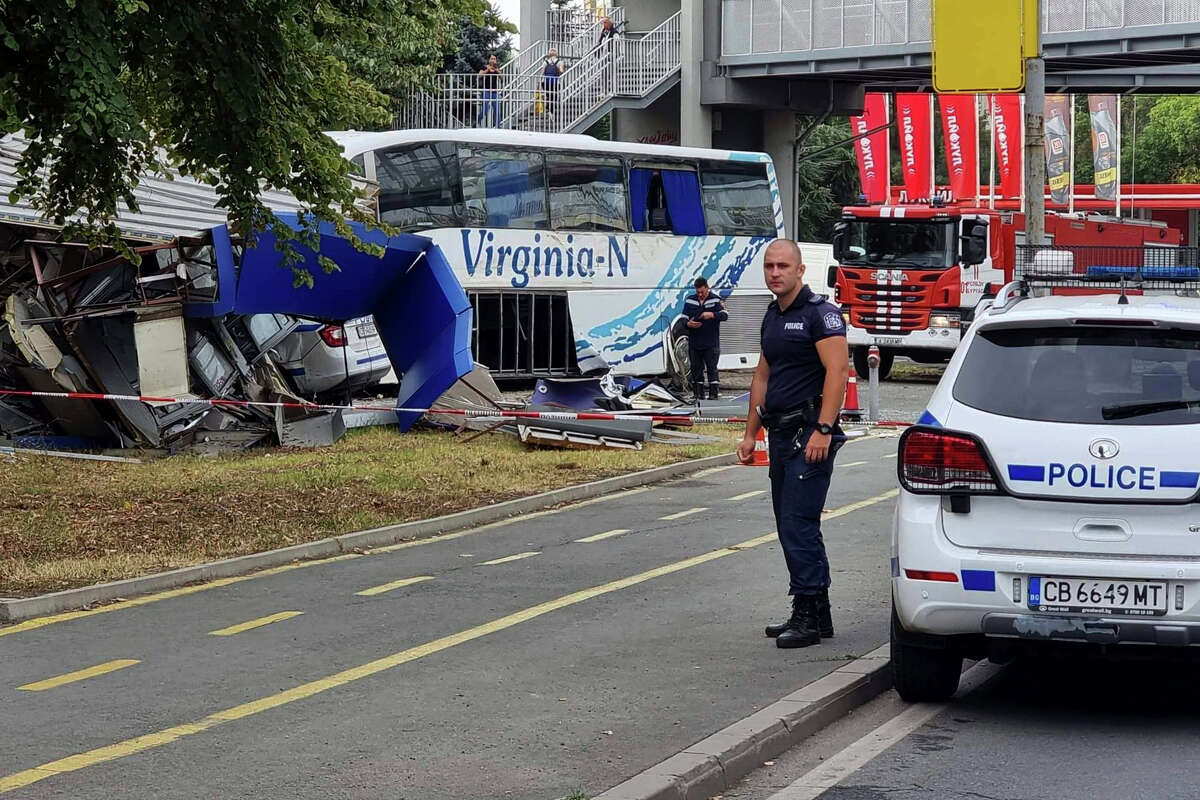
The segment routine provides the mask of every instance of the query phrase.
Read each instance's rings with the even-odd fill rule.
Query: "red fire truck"
[[[1024,214],[968,205],[933,204],[846,207],[834,233],[833,252],[836,265],[829,268],[828,280],[845,315],[856,373],[867,376],[867,348],[874,344],[880,348],[880,377],[886,377],[897,354],[921,363],[946,363],[969,325],[978,302],[1013,278],[1018,245],[1024,244]],[[1137,247],[1152,246],[1178,247],[1183,239],[1180,232],[1161,223],[1084,214],[1046,214],[1046,244]]]

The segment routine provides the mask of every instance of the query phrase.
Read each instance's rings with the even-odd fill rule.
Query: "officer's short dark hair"
[[[694,288],[698,289],[702,287],[707,287],[709,282],[703,277],[699,277],[695,279],[693,284]]]

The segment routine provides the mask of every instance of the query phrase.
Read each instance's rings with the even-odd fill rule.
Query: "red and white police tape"
[[[683,421],[707,423],[740,424],[746,421],[745,417],[729,416],[725,417],[700,414],[654,414],[630,412],[607,413],[602,412],[505,410],[446,408],[410,408],[379,405],[346,405],[303,402],[274,402],[211,398],[182,398],[78,392],[52,392],[0,389],[0,396],[86,400],[121,401],[167,404],[195,404],[216,407],[254,407],[314,410],[376,411],[457,416],[473,418],[579,421],[607,421],[650,420],[661,423]],[[867,422],[868,427],[907,427],[913,423],[899,421]]]

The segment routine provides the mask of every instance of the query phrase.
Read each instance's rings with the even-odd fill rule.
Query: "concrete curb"
[[[289,547],[144,576],[21,599],[0,599],[0,622],[13,623],[131,596],[177,588],[193,583],[235,576],[300,560],[318,559],[353,551],[475,527],[566,503],[594,498],[613,492],[671,479],[712,467],[734,464],[730,453],[667,465],[559,489],[427,520],[422,520],[347,534]]]
[[[888,645],[884,645],[736,723],[687,748],[683,751],[597,796],[594,800],[705,800],[735,787],[744,776],[826,726],[890,688],[892,684]]]

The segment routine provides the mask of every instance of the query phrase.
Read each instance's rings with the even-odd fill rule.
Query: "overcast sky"
[[[498,8],[504,17],[511,21],[516,25],[520,25],[520,0],[492,0],[493,4]]]

